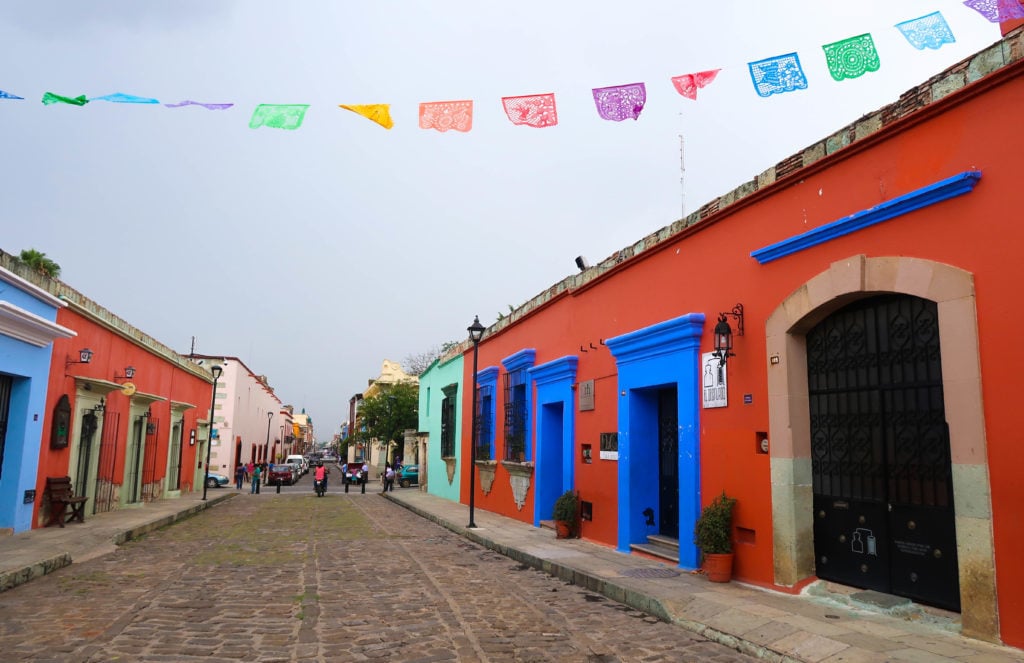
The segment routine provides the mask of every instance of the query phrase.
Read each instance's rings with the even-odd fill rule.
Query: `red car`
[[[269,466],[266,483],[268,486],[281,485],[292,485],[294,474],[291,466],[286,464],[279,464]]]

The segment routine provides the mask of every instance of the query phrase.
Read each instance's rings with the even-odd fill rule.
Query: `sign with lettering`
[[[701,354],[702,377],[702,395],[703,409],[727,407],[728,403],[727,392],[727,364],[723,364],[712,352]]]
[[[579,411],[595,410],[594,380],[587,380],[589,381],[580,382],[578,386]]]

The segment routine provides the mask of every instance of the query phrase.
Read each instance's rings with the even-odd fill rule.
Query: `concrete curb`
[[[677,625],[710,641],[726,646],[739,652],[772,663],[802,663],[799,660],[761,645],[720,631],[704,624],[674,617],[671,612],[660,600],[590,573],[553,561],[543,559],[514,548],[490,540],[468,529],[406,502],[381,494],[386,498],[418,515],[484,547],[571,584],[587,589],[668,623]]]
[[[0,592],[3,592],[47,574],[70,565],[72,561],[70,553],[64,553],[18,569],[0,573]]]

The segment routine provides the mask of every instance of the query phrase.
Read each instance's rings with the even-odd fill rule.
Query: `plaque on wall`
[[[62,449],[67,447],[70,429],[70,418],[71,410],[68,396],[64,393],[55,406],[52,414],[51,439],[51,449]]]
[[[579,407],[579,411],[595,410],[594,380],[587,380],[589,381],[580,382],[578,386]]]

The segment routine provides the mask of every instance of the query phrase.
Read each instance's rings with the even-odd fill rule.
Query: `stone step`
[[[630,549],[636,551],[661,559],[679,564],[679,553],[678,546],[663,545],[652,543],[643,544],[643,543],[630,544]]]
[[[647,535],[648,543],[654,545],[659,545],[674,548],[678,553],[679,545],[679,539],[657,534]]]

